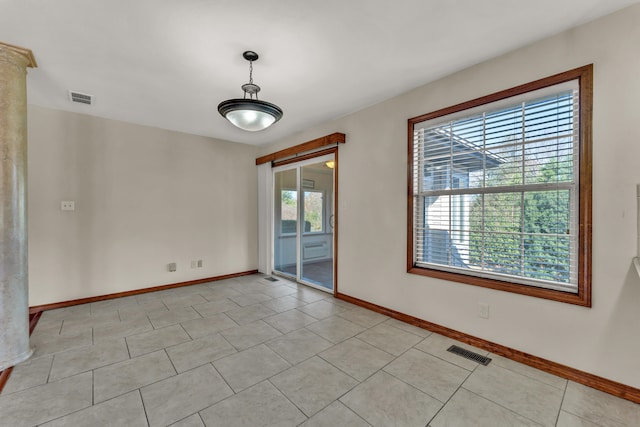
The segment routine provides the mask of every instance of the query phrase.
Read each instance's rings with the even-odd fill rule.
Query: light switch
[[[75,202],[73,201],[61,201],[61,210],[64,211],[74,211],[75,209]]]

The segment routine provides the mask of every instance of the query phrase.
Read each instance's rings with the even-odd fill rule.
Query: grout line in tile
[[[164,351],[174,370],[176,374],[176,375],[180,375],[177,370],[167,351],[166,352],[166,348],[161,349]],[[189,371],[184,371],[187,372]],[[193,369],[195,369],[194,367]]]
[[[229,388],[232,392],[233,394],[218,402],[216,402],[216,404],[225,400],[238,394],[231,386],[226,379],[222,374],[215,366],[213,362],[214,361],[210,362],[209,363],[220,377],[222,378],[225,383]]]
[[[183,327],[182,323],[178,323],[178,324],[189,337],[191,341],[195,340],[195,338],[190,335],[187,330]],[[174,345],[170,346],[168,347],[171,347],[176,346]],[[183,344],[185,343],[180,343]],[[180,344],[175,344],[178,345]],[[166,346],[165,349],[166,351]]]
[[[352,391],[359,386],[364,383],[364,381],[360,381],[356,379],[357,383],[355,385],[335,399],[335,401],[340,401],[344,396]],[[347,405],[343,403],[343,404],[353,412],[357,412],[355,411]],[[329,405],[325,406],[325,408],[331,404],[331,402]],[[380,372],[380,370],[376,372],[376,373]],[[369,379],[370,377],[366,378]]]
[[[390,364],[394,362],[397,358],[401,357],[404,353],[397,357],[383,350],[376,347],[379,350],[393,357],[393,359],[384,365],[368,376],[363,380],[356,378],[320,355],[320,354],[329,350],[351,339],[357,339],[357,337],[351,337],[324,350],[323,350],[315,355],[332,366],[349,376],[360,383],[362,383],[366,381],[374,375],[381,371]],[[359,339],[357,340],[366,344],[371,345]],[[385,373],[390,374],[386,370]],[[406,381],[400,380],[404,383]]]
[[[53,358],[52,356],[51,361],[49,368],[46,381],[45,380],[45,384],[48,384],[50,379],[52,370],[53,364],[56,354],[53,354]]]
[[[565,399],[569,381],[567,380],[564,387],[562,397],[558,411],[556,418],[555,426],[556,425],[557,425],[561,413],[563,409],[564,401]]]
[[[420,392],[441,403],[444,405],[446,403],[441,400],[427,392],[424,391],[411,384],[391,373],[387,371],[383,372],[387,374],[419,391]],[[456,390],[447,400],[447,402],[454,396],[471,374],[471,372],[469,372],[465,378],[461,383],[456,389]],[[402,356],[397,356],[400,357]],[[391,363],[394,361],[390,362]]]
[[[361,381],[345,371],[339,367],[335,365],[328,360],[324,359],[319,353],[315,355],[315,356],[319,358],[341,372],[346,375],[358,382],[357,386],[358,385],[362,382],[369,378],[370,376],[365,379],[365,380]],[[322,351],[325,351],[335,347],[335,345],[331,347]],[[373,375],[378,372],[380,370],[376,371]],[[296,366],[298,365],[293,365]]]
[[[91,392],[92,396],[91,398],[92,404],[92,408],[95,404],[95,391],[94,393],[95,388],[94,384],[95,378],[95,374],[94,370],[91,370]]]
[[[124,339],[125,345],[127,349],[128,357],[129,355],[129,360],[133,359],[132,358],[127,339],[126,338],[128,337],[124,337],[121,339]]]
[[[376,326],[372,326],[372,327],[366,329],[362,331],[351,337],[345,339],[335,344],[339,344],[344,342],[352,338],[357,338],[361,341],[376,348],[376,349],[384,352],[396,358],[397,358],[403,355],[408,351],[414,347],[412,346],[410,347],[397,356],[396,356],[377,346],[364,340],[359,338],[359,336]]]
[[[225,336],[220,333],[221,331],[215,333],[217,334],[230,346],[235,349],[235,348],[226,338]],[[222,357],[219,358],[215,360],[218,360],[222,358]],[[263,343],[266,344],[266,342]],[[224,357],[226,357],[225,355]],[[212,363],[211,361],[210,363]]]
[[[608,424],[601,424],[601,422],[598,422],[592,419],[587,418],[586,419],[584,415],[580,415],[570,411],[565,410],[565,412],[590,424],[592,424],[599,427],[607,427],[610,425]],[[606,420],[611,421],[610,417],[606,417]],[[563,410],[561,409],[560,413]],[[618,425],[620,424],[616,424],[616,426]],[[557,421],[556,424],[557,426]]]
[[[202,412],[200,411],[198,412],[197,413],[197,414],[203,425],[206,426],[206,423],[205,423],[203,418],[202,417],[200,412]],[[213,406],[212,404],[211,406]]]
[[[48,419],[42,423],[37,425],[37,426],[41,426],[47,423],[60,419],[73,414],[80,411],[84,409],[87,409],[93,406],[93,405],[86,408],[80,409],[51,419]]]
[[[138,395],[142,404],[143,410],[145,415],[146,423],[147,421],[147,426],[151,426],[150,425],[149,419],[145,403],[141,393],[141,389],[139,387],[136,391],[138,392]]]
[[[294,403],[296,402],[291,401],[287,395],[281,390],[272,382],[269,380],[275,376],[275,375],[272,376],[263,381],[266,381],[270,383],[277,391],[295,407],[306,417],[306,419],[303,423],[307,421],[307,420],[312,417],[307,416],[305,412],[299,406]],[[316,412],[316,414],[326,408],[326,405],[325,407]]]
[[[138,390],[136,391],[141,391],[141,389],[158,383],[160,382],[176,376],[178,375],[174,367],[174,374],[169,376],[165,378],[162,378],[144,385],[140,387],[120,392],[120,394],[110,397],[110,398],[100,402],[97,404],[101,404],[105,402],[132,392]]]
[[[193,306],[193,305],[188,306],[198,315],[200,319],[202,319],[205,317],[201,315]]]
[[[460,389],[464,383],[468,380],[471,375],[479,365],[477,363],[475,368],[471,371],[456,364],[440,358],[430,353],[421,350],[414,347],[421,343],[424,339],[417,343],[412,347],[394,359],[386,365],[380,369],[382,370],[389,365],[399,358],[406,354],[411,349],[417,350],[423,353],[441,360],[449,364],[463,369],[468,372],[467,375],[447,400],[447,402],[443,402],[439,399],[434,396],[415,387],[403,380],[397,377],[390,372],[384,371],[385,373],[390,375],[400,381],[420,391],[430,397],[442,403],[442,407],[438,410],[438,414],[442,409]],[[435,414],[427,424],[427,425],[436,417],[437,413]]]
[[[515,370],[508,367],[503,366],[496,364],[493,365],[497,367],[518,375],[527,379],[532,380],[540,384],[551,387],[558,390],[562,390],[563,389],[547,383],[524,373]],[[568,380],[564,379],[565,383],[565,390],[568,383]],[[529,367],[533,369],[538,369],[526,365],[522,365]],[[546,373],[545,371],[541,371],[539,372]],[[518,361],[514,363],[519,363]],[[552,373],[548,375],[553,375]],[[560,376],[559,378],[563,379]]]
[[[390,323],[386,325],[407,333],[411,334],[420,338],[423,340],[427,338],[433,334],[433,332],[426,330],[428,329],[422,329],[430,333],[426,336],[422,336],[407,330],[402,329],[397,327]],[[390,317],[389,318],[373,326],[381,325],[379,324],[387,323],[388,319],[389,320],[394,318]],[[369,311],[375,313],[374,311],[367,309]],[[414,326],[408,323],[406,323],[409,325]],[[396,320],[398,319],[393,319]]]
[[[191,417],[195,415],[198,415],[199,417],[199,412],[195,412],[195,413],[190,414],[184,417],[183,418],[173,422],[167,427],[169,427],[173,426],[175,424],[182,422]],[[205,407],[203,410],[206,409]]]
[[[451,400],[459,391],[464,383],[471,374],[470,372],[469,375],[461,383],[446,401],[442,405],[438,410],[427,423],[427,426],[434,420],[445,407]]]
[[[473,394],[478,397],[482,399],[490,402],[514,414],[518,416],[526,419],[532,422],[537,425],[544,426],[538,421],[534,420],[507,407],[484,396],[478,394],[464,387],[464,383],[459,387],[462,388],[466,391]]]

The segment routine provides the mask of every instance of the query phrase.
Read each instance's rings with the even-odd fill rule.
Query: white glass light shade
[[[253,110],[235,110],[227,113],[226,118],[237,127],[247,131],[260,131],[272,125],[275,121],[274,117],[266,113]]]
[[[221,114],[234,125],[239,128],[248,131],[259,131],[265,129],[270,126],[281,118],[283,113],[281,109],[275,105],[264,101],[245,99],[231,99],[223,102],[219,104],[218,109]]]

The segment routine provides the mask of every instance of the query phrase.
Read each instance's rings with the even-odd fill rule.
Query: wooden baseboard
[[[11,367],[1,371],[0,372],[0,391],[1,393],[6,383],[9,378],[13,368]]]
[[[30,313],[29,318],[29,335],[31,335],[37,324],[41,316],[42,311],[34,313]],[[4,370],[5,371],[0,371],[0,393],[1,393],[5,385],[11,374],[13,367],[11,367]]]
[[[30,320],[29,325],[29,334],[31,335],[33,332],[42,314],[42,311],[36,311],[38,312],[30,313],[29,316]]]
[[[134,290],[104,295],[66,301],[30,307],[29,312],[33,313],[82,304],[106,300],[135,295],[175,288],[216,281],[255,274],[257,274],[259,270],[251,270],[243,272],[218,276],[194,280]]]
[[[339,293],[335,297],[407,323],[448,337],[524,364],[561,377],[636,403],[640,403],[640,389],[636,388],[561,364],[554,362],[470,335],[436,324],[372,303],[353,297]]]

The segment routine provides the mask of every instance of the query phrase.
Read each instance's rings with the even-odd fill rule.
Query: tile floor
[[[44,312],[31,338],[36,352],[31,360],[16,366],[0,397],[0,426],[30,426],[208,426],[333,426],[492,426],[640,426],[640,406],[495,355],[486,367],[445,351],[452,340],[333,298],[329,294],[282,280],[271,282],[255,275]],[[486,355],[484,351],[457,344]]]

